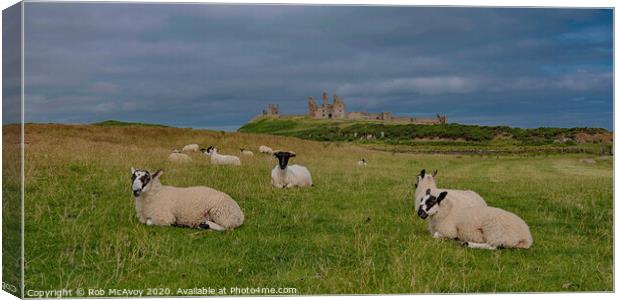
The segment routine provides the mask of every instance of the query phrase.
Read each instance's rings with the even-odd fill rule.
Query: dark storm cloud
[[[3,73],[2,86],[2,114],[3,124],[19,123],[21,119],[21,57],[22,53],[21,48],[21,31],[20,29],[22,21],[21,16],[21,6],[17,4],[4,10],[2,20],[2,44],[3,56],[2,69]]]
[[[396,7],[256,6],[188,4],[66,4],[26,3],[26,119],[38,122],[91,122],[107,118],[198,127],[221,127],[243,124],[270,103],[278,103],[284,113],[305,114],[307,96],[319,97],[322,90],[336,91],[345,100],[348,110],[391,111],[398,115],[433,115],[440,111],[456,122],[526,126],[593,126],[612,128],[612,14],[610,10],[444,8]]]

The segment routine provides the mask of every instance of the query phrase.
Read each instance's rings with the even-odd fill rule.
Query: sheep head
[[[279,167],[283,170],[286,169],[288,162],[291,157],[295,157],[297,155],[293,152],[282,151],[278,151],[273,154],[278,160]]]
[[[439,209],[440,204],[446,197],[448,192],[444,191],[440,193],[437,197],[431,195],[431,190],[427,189],[425,194],[420,200],[420,204],[417,213],[420,218],[425,219],[429,216],[431,216],[437,213]]]
[[[415,186],[417,188],[420,183],[420,182],[425,181],[432,184],[434,187],[435,183],[434,178],[437,174],[439,170],[435,170],[432,174],[427,174],[425,170],[426,169],[422,169],[418,175],[417,174]]]
[[[207,149],[203,148],[200,151],[205,154],[210,155],[214,153],[216,153],[217,149],[213,146],[209,146]]]
[[[148,170],[144,170],[136,169],[132,167],[131,169],[132,175],[131,179],[132,181],[132,192],[135,197],[139,197],[143,193],[148,191],[152,187],[152,182],[156,180],[158,181],[161,175],[163,175],[163,170],[159,170],[152,175],[150,173]]]

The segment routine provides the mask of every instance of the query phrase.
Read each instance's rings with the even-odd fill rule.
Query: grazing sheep
[[[467,190],[441,189],[445,191],[449,192],[449,198],[454,206],[460,208],[472,207],[487,206],[486,202],[480,195],[473,191]],[[437,194],[439,190],[434,179],[437,174],[437,169],[431,174],[426,174],[426,170],[422,169],[416,179],[415,203],[415,208],[419,207],[422,199],[425,195],[426,189],[431,189],[431,192]],[[430,219],[428,223],[429,225],[429,230],[433,237],[438,238],[444,237],[436,227],[434,219]]]
[[[367,161],[363,158],[361,159],[357,162],[357,165],[361,166],[365,166],[367,165]]]
[[[132,191],[135,198],[135,209],[140,222],[148,225],[171,226],[178,226],[216,230],[221,231],[239,227],[244,223],[244,215],[237,203],[227,194],[205,186],[183,187],[178,187],[162,185],[159,179],[163,173],[162,169],[152,175],[146,170],[137,170],[132,167]]]
[[[298,186],[299,187],[309,187],[313,185],[310,173],[306,167],[299,165],[292,165],[288,166],[289,159],[296,156],[295,152],[277,151],[273,154],[278,160],[278,165],[275,166],[271,173],[272,181],[272,186],[279,188],[285,188]]]
[[[239,157],[231,155],[226,155],[218,154],[216,148],[212,146],[210,146],[206,149],[201,149],[202,152],[210,156],[210,160],[212,164],[217,165],[237,165],[237,166],[241,165],[241,161],[240,161]]]
[[[253,152],[249,150],[242,148],[241,147],[240,152],[241,154],[247,156],[254,156]]]
[[[186,154],[182,153],[181,154],[179,150],[173,150],[173,152],[168,156],[168,160],[172,162],[183,163],[193,162],[192,161],[192,159]]]
[[[274,153],[274,151],[269,147],[262,145],[259,148],[259,152],[262,153],[266,154],[270,154],[270,155]]]
[[[199,149],[199,145],[197,144],[191,144],[184,146],[182,149],[183,152],[197,152]]]
[[[418,215],[423,219],[429,218],[433,220],[443,236],[456,239],[471,248],[476,248],[494,250],[499,247],[510,248],[528,248],[532,245],[533,241],[529,228],[523,220],[513,213],[494,207],[469,207],[463,208],[455,207],[453,202],[445,197],[450,193],[445,191],[441,192],[438,197],[431,195],[431,189],[427,189],[418,210]]]

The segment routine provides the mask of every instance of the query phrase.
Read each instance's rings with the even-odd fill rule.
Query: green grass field
[[[300,294],[355,294],[477,292],[613,291],[613,161],[608,157],[597,158],[597,164],[581,163],[586,154],[536,156],[500,155],[441,155],[396,153],[377,151],[346,143],[306,141],[290,137],[184,129],[131,126],[98,126],[26,125],[25,290],[37,290],[67,288],[169,288],[174,295],[178,288],[207,287],[293,287]],[[529,224],[534,240],[532,249],[490,251],[462,248],[452,241],[434,239],[428,234],[426,222],[416,216],[413,205],[415,175],[423,168],[440,170],[437,179],[439,187],[471,189],[482,195],[490,205],[500,207],[518,214]],[[137,221],[130,185],[130,166],[152,169],[164,168],[163,184],[180,186],[206,185],[226,192],[238,202],[246,216],[246,223],[239,229],[223,233],[171,227],[149,227]],[[270,186],[270,171],[276,164],[275,159],[258,154],[257,148],[261,143],[276,149],[294,150],[298,155],[291,162],[307,166],[312,173],[315,188],[279,190]],[[192,154],[193,163],[182,165],[168,163],[166,159],[171,150],[190,143],[218,146],[222,154],[237,154],[240,147],[255,150],[255,158],[242,157],[242,167],[213,166],[200,153]],[[362,156],[369,161],[368,167],[358,167],[355,162]],[[3,193],[15,190],[6,178]]]

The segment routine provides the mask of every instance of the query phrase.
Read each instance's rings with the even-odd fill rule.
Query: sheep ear
[[[426,195],[431,195],[431,189],[430,188],[426,190]]]
[[[290,157],[294,157],[297,155],[294,153],[289,153],[290,155]]]
[[[422,169],[420,173],[421,178],[424,178],[426,172],[425,169]]]
[[[440,204],[442,200],[446,197],[448,193],[447,191],[444,191],[440,193],[437,199],[437,204]]]
[[[163,174],[164,173],[162,169],[158,170],[155,174],[154,172],[153,179],[159,179],[159,176],[160,178]]]
[[[436,176],[438,172],[438,170],[435,170],[432,175],[432,177],[436,177]]]
[[[131,171],[132,176],[135,172],[136,171],[134,167],[132,165],[131,170]]]

